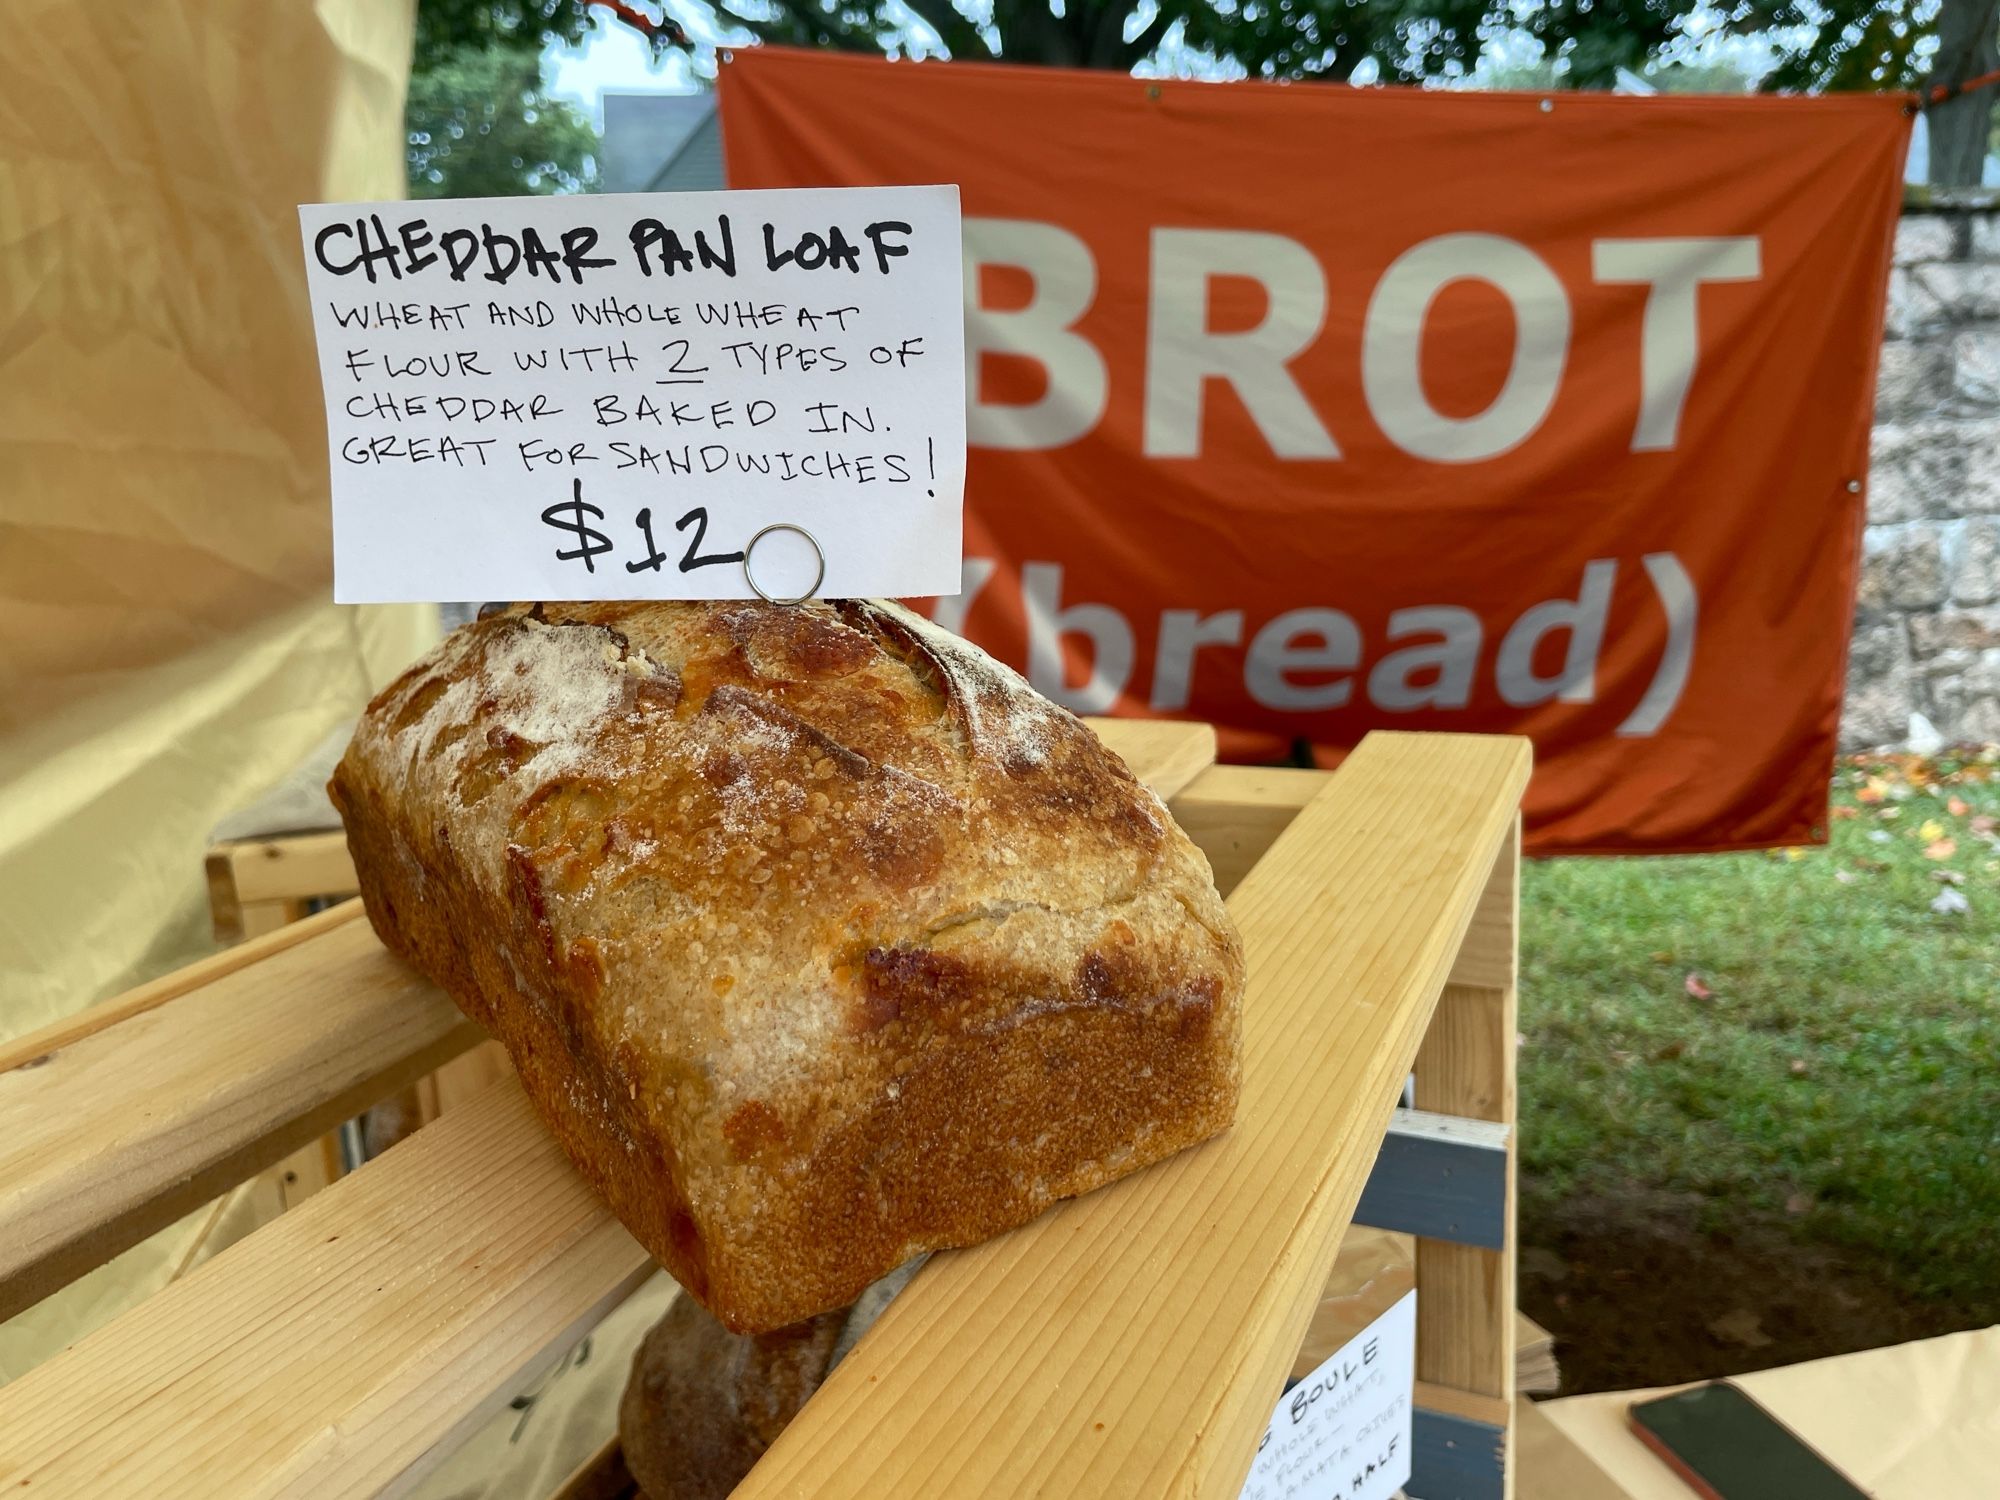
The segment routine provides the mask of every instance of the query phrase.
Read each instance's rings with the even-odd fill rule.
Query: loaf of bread
[[[830,1312],[773,1332],[752,1336],[732,1334],[689,1297],[677,1298],[635,1351],[631,1374],[620,1401],[618,1429],[625,1465],[646,1500],[726,1500],[822,1383],[848,1315],[845,1311]]]
[[[690,1297],[677,1297],[636,1349],[619,1409],[618,1432],[625,1465],[646,1500],[722,1500],[733,1492],[827,1377],[923,1265],[917,1259],[869,1287],[858,1303],[764,1335],[733,1335]]]
[[[1237,1097],[1242,952],[1200,853],[1089,729],[974,648],[892,604],[815,602],[796,607],[727,602],[517,605],[459,629],[370,704],[332,781],[369,916],[384,943],[437,982],[506,1046],[538,1113],[633,1234],[733,1332],[771,1331],[853,1303],[868,1284],[922,1251],[975,1242],[1227,1128]]]

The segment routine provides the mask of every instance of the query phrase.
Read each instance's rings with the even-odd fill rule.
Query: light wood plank
[[[1508,1415],[1505,1404],[1493,1397],[1474,1394],[1454,1388],[1427,1383],[1419,1379],[1414,1385],[1413,1400],[1417,1407],[1496,1426],[1505,1426]]]
[[[45,1497],[128,1495],[196,1500],[255,1495],[363,1496],[403,1491],[652,1272],[652,1263],[574,1172],[511,1080],[430,1126],[0,1392],[0,1485]]]
[[[1215,763],[1217,743],[1214,727],[1205,723],[1098,718],[1083,720],[1104,743],[1124,760],[1133,774],[1165,802]]]
[[[1224,1137],[1050,1212],[1026,1228],[969,1250],[935,1257],[754,1470],[738,1496],[1234,1495],[1318,1296],[1388,1118],[1528,777],[1525,742],[1454,736],[1375,735],[1364,743],[1230,899],[1249,954],[1243,1098],[1236,1127]]]
[[[505,1049],[499,1042],[489,1040],[445,1064],[433,1077],[434,1114],[455,1108],[482,1093],[494,1083],[512,1074],[512,1066]]]
[[[39,1427],[16,1418],[41,1384],[0,1390],[0,1472],[21,1464],[43,1477],[40,1493],[111,1493],[98,1454],[178,1476],[187,1495],[268,1494],[310,1471],[315,1493],[373,1493],[381,1455],[344,1435],[382,1430],[407,1479],[512,1390],[519,1371],[551,1358],[649,1268],[644,1256],[572,1174],[510,1081],[492,1092],[511,1105],[467,1104],[215,1262],[256,1268],[239,1317],[209,1319],[151,1301],[47,1368],[75,1408],[71,1421]],[[48,1029],[10,1050],[14,1074],[0,1073],[0,1292],[25,1300],[203,1198],[208,1181],[247,1174],[480,1037],[435,990],[386,955],[351,902]],[[305,1384],[317,1390],[327,1359],[390,1372],[332,1427],[319,1406],[268,1399],[264,1368],[228,1347],[258,1317],[301,1360],[318,1360]],[[1171,789],[1213,745],[1201,726],[1143,726],[1130,738],[1121,724],[1109,733],[1139,778]],[[225,1432],[212,1413],[254,1408],[261,1441],[232,1454],[239,1487],[180,1446],[187,1432]],[[480,1251],[527,1221],[568,1224],[567,1248],[551,1243],[528,1281]],[[359,1276],[406,1292],[397,1317],[332,1285],[352,1268],[299,1225],[336,1224],[323,1244],[346,1240],[366,1262]],[[181,1409],[180,1428],[140,1426],[138,1447],[121,1438],[129,1402],[172,1406],[148,1377],[201,1395]],[[420,1293],[451,1257],[481,1293],[427,1304]],[[182,1355],[242,1376],[233,1392],[179,1383]],[[414,1337],[451,1375],[410,1375],[407,1389],[392,1384]],[[496,1345],[481,1318],[512,1294],[523,1300]],[[379,1224],[383,1195],[422,1222],[406,1236]],[[204,1292],[205,1307],[239,1308],[236,1289]],[[488,1172],[485,1163],[527,1160],[534,1170]],[[409,1397],[428,1380],[440,1386],[434,1400]],[[24,1432],[36,1446],[6,1446]]]
[[[338,829],[253,840],[230,841],[211,846],[208,857],[212,880],[216,861],[227,863],[238,903],[246,904],[268,900],[309,899],[353,895],[359,888],[344,833]]]
[[[0,1075],[39,1062],[81,1039],[97,1033],[242,970],[362,916],[360,901],[346,902],[305,919],[267,937],[222,951],[0,1046]]]
[[[1177,822],[1208,857],[1218,889],[1227,897],[1326,781],[1330,772],[1299,768],[1216,766],[1201,773],[1169,801]]]
[[[1228,895],[1310,799],[1329,772],[1294,768],[1215,766],[1197,776],[1169,801],[1176,821],[1209,858],[1219,892]],[[1501,988],[1515,983],[1516,959],[1513,916],[1518,904],[1518,854],[1496,863],[1495,875],[1485,891],[1451,978],[1454,983]]]
[[[1518,823],[1495,865],[1453,969],[1452,984],[1501,990],[1513,987],[1517,983],[1519,879],[1521,833]]]
[[[0,1319],[10,1315],[274,1162],[483,1037],[439,992],[385,952],[366,924],[342,919],[186,993],[143,1007],[113,1002],[113,1024],[72,1028],[73,1039],[0,1073]]]
[[[294,903],[282,899],[243,903],[237,908],[241,939],[252,940],[277,931],[305,913],[294,910]]]
[[[1416,1249],[1418,1296],[1418,1379],[1499,1400],[1510,1422],[1515,1392],[1515,1139],[1509,1131],[1505,1203],[1509,1221],[1500,1250],[1419,1239]],[[1517,992],[1512,984],[1499,988],[1453,983],[1446,987],[1416,1064],[1416,1108],[1512,1124],[1516,1118]],[[1484,948],[1474,953],[1474,965],[1512,977],[1513,963],[1498,956],[1502,945],[1511,953],[1517,914],[1519,840],[1517,823],[1496,861],[1470,937]]]

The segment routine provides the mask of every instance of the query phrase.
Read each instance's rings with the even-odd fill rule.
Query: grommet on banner
[[[801,604],[815,595],[824,579],[825,571],[825,557],[822,547],[812,533],[801,526],[791,523],[774,523],[761,529],[751,537],[744,550],[742,564],[746,581],[759,598],[774,605],[791,606]],[[817,560],[817,571],[813,581],[804,592],[794,596],[772,596],[757,581],[752,570],[752,559],[757,543],[769,534],[781,531],[790,531],[802,536],[813,549]]]

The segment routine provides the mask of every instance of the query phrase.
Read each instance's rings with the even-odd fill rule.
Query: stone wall
[[[1842,735],[1850,749],[1902,742],[1911,735],[1911,715],[1920,713],[1946,741],[2000,742],[2000,211],[1908,212],[1899,223],[1879,375],[1864,548]]]

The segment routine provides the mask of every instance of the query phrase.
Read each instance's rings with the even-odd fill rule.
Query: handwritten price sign
[[[1239,1500],[1390,1500],[1410,1477],[1416,1293],[1411,1291],[1287,1392],[1277,1404]]]
[[[337,601],[356,602],[517,598],[749,598],[744,552],[767,527],[800,527],[824,555],[823,596],[956,594],[959,586],[964,457],[961,249],[956,188],[901,187],[302,206],[300,213],[330,435]],[[809,588],[819,559],[798,531],[777,531],[756,545],[752,564],[766,593],[791,594]]]

